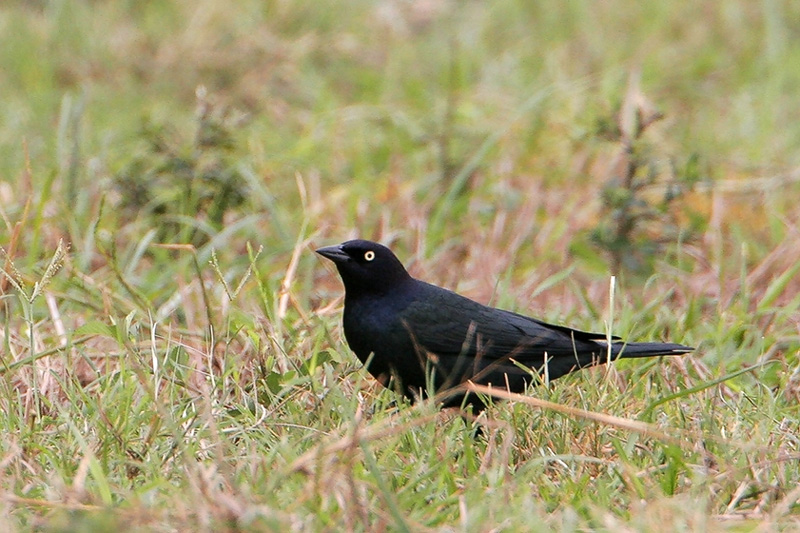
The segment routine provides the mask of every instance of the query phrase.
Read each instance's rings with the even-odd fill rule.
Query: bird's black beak
[[[345,262],[350,260],[350,256],[342,250],[341,245],[335,245],[321,248],[316,250],[316,252],[324,257],[329,259],[336,263],[340,263]]]

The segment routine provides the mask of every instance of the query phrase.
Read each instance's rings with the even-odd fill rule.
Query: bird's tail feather
[[[614,343],[612,346],[612,353],[615,358],[630,358],[643,357],[666,356],[686,354],[694,350],[694,348],[680,344],[672,343],[644,342],[634,342],[630,343]]]

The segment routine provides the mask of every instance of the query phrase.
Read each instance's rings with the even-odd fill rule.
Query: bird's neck
[[[370,299],[388,297],[395,295],[402,295],[406,290],[406,288],[414,279],[407,275],[405,277],[392,279],[382,279],[367,283],[363,280],[342,278],[345,288],[345,301],[355,301],[361,299]]]

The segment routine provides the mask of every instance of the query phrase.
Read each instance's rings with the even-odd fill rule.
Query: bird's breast
[[[397,354],[386,353],[386,347],[405,347],[409,342],[408,330],[403,324],[402,314],[405,306],[400,302],[384,298],[361,298],[354,302],[346,300],[343,321],[344,331],[348,344],[363,363],[371,354],[375,354],[375,359],[392,358]]]

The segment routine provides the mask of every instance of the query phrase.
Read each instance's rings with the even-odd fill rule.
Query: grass
[[[8,1],[0,9],[0,114],[0,314],[3,330],[0,371],[0,520],[11,531],[178,530],[404,530],[527,531],[536,530],[747,531],[798,528],[798,367],[800,304],[797,147],[797,6],[790,2],[536,4],[506,0],[488,5],[439,2],[350,2],[347,7],[316,2],[98,2]],[[496,305],[584,329],[610,329],[633,340],[668,339],[698,347],[681,359],[634,361],[576,374],[489,409],[484,438],[472,439],[472,422],[428,404],[406,405],[363,373],[341,336],[341,282],[311,250],[356,236],[389,242],[416,276]],[[609,268],[609,256],[591,235],[614,218],[602,193],[614,188],[622,148],[612,135],[632,72],[639,72],[641,93],[665,118],[648,126],[636,165],[652,179],[627,206],[658,205],[668,176],[692,174],[686,189],[665,207],[671,229],[665,233],[658,217],[636,227],[642,238],[651,274]],[[612,308],[609,275],[618,276]]]

